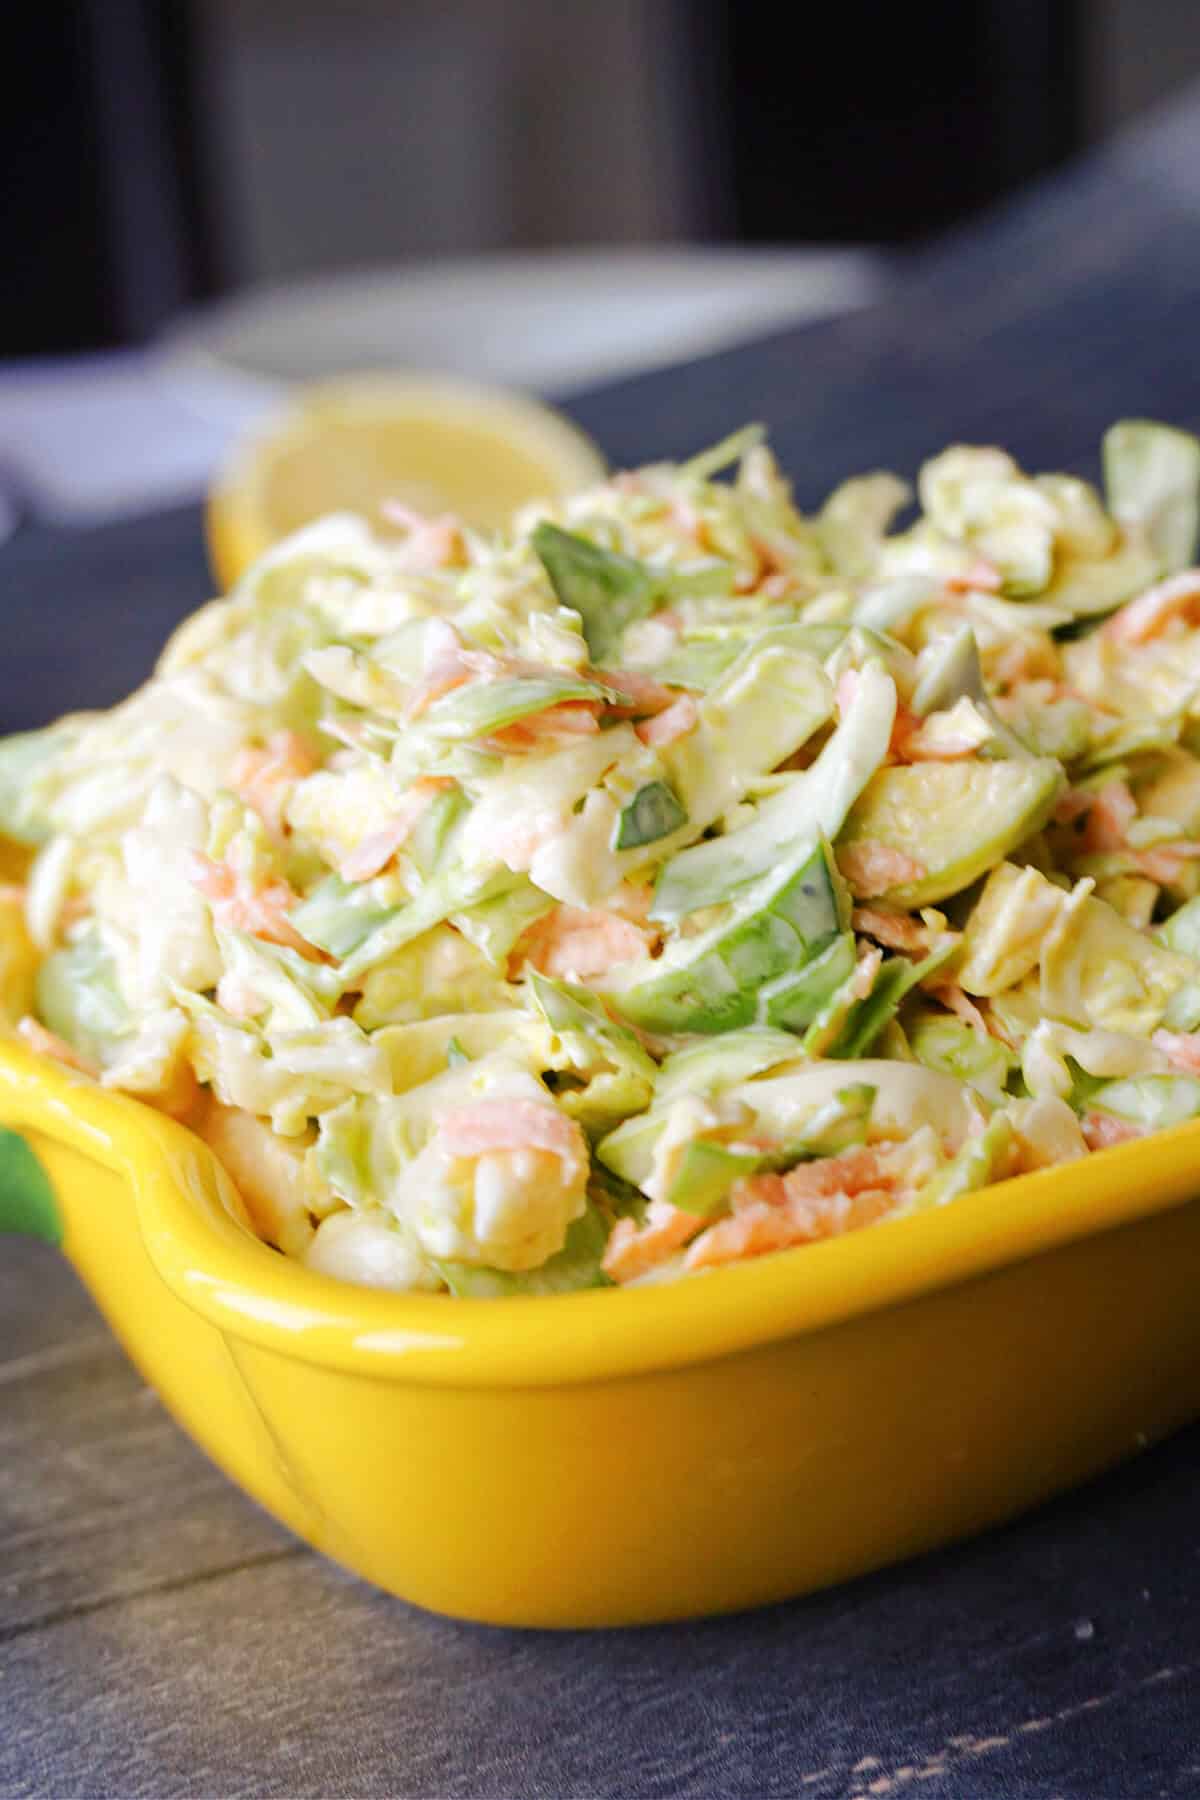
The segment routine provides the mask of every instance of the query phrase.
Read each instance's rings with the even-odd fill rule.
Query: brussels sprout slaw
[[[756,427],[683,464],[649,466],[522,517],[496,539],[399,510],[388,534],[342,514],[297,532],[173,635],[150,682],[119,706],[0,741],[0,831],[32,857],[25,882],[0,891],[0,1010],[32,1046],[186,1121],[227,1165],[263,1238],[317,1270],[369,1285],[482,1297],[661,1281],[865,1227],[1200,1115],[1200,569],[1193,568],[1200,496],[1200,442],[1164,425],[1126,420],[1104,439],[1105,498],[1073,475],[1027,475],[1000,449],[954,446],[923,465],[915,495],[892,474],[857,477],[804,517]]]

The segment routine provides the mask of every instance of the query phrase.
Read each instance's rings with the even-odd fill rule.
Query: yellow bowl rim
[[[441,1386],[536,1387],[626,1377],[653,1370],[698,1364],[845,1322],[1184,1204],[1200,1192],[1200,1119],[1054,1168],[1010,1179],[932,1211],[881,1223],[858,1232],[661,1285],[586,1291],[558,1296],[464,1299],[360,1288],[314,1272],[262,1242],[239,1220],[236,1194],[208,1148],[191,1132],[138,1100],[108,1090],[15,1042],[0,1043],[0,1119],[69,1146],[130,1180],[144,1243],[158,1273],[179,1298],[223,1331],[290,1357],[367,1376]],[[60,1194],[70,1254],[73,1196]]]

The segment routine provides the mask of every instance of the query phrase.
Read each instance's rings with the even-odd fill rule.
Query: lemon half
[[[395,500],[426,514],[453,513],[480,530],[503,528],[518,507],[535,500],[559,498],[604,478],[605,463],[595,444],[561,415],[523,394],[440,378],[391,374],[340,379],[303,388],[294,404],[240,441],[209,493],[206,524],[210,562],[222,590],[231,586],[252,562],[278,540],[322,514],[350,509],[385,527],[380,503]]]

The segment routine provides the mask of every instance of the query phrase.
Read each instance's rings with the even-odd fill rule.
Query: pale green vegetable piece
[[[549,1027],[557,1033],[575,1033],[598,1040],[617,1051],[653,1084],[657,1072],[655,1064],[633,1031],[610,1018],[595,995],[587,988],[551,978],[535,970],[529,970],[529,985],[539,1011]]]
[[[1038,971],[1034,995],[1034,1017],[1028,1024],[1013,1016],[1023,1037],[1041,1017],[1081,1026],[1092,1025],[1145,1038],[1162,1023],[1179,1024],[1168,1012],[1177,997],[1195,991],[1199,966],[1128,923],[1111,906],[1087,893],[1087,883],[1068,894],[1035,869],[1004,865],[993,873],[967,925],[957,979],[968,992],[990,996],[1007,993]]]
[[[603,1273],[602,1261],[611,1227],[609,1219],[591,1200],[584,1212],[568,1226],[564,1246],[535,1269],[523,1272],[513,1272],[436,1258],[432,1264],[455,1296],[479,1299],[502,1298],[520,1295],[552,1295],[610,1286],[609,1278]]]
[[[529,982],[538,1010],[553,1035],[547,1052],[548,1067],[582,1083],[579,1087],[564,1086],[557,1094],[558,1104],[592,1135],[610,1130],[622,1119],[645,1109],[652,1100],[657,1072],[655,1063],[632,1031],[611,1019],[590,990],[530,971]]]
[[[372,883],[347,883],[331,872],[312,889],[305,899],[291,911],[290,923],[307,941],[337,957],[345,957],[367,938],[376,927],[400,910],[396,902],[381,898],[380,889]]]
[[[595,1154],[600,1163],[613,1174],[638,1189],[652,1176],[656,1148],[669,1122],[669,1108],[663,1106],[629,1118],[600,1140],[595,1147]]]
[[[655,1084],[655,1106],[666,1105],[684,1093],[705,1097],[718,1094],[738,1083],[795,1057],[797,1049],[796,1041],[790,1032],[761,1026],[750,1027],[695,1041],[667,1056],[659,1068]]]
[[[752,820],[735,832],[684,851],[665,864],[657,880],[651,917],[668,922],[729,899],[773,870],[791,866],[808,854],[819,836],[835,837],[849,809],[887,753],[896,706],[895,684],[878,664],[868,664],[861,672],[853,698],[839,726],[810,769],[759,805]]]
[[[907,1021],[907,1041],[914,1056],[925,1066],[956,1077],[974,1087],[993,1104],[1003,1104],[1008,1078],[1016,1063],[1015,1055],[995,1037],[983,1038],[970,1026],[947,1014],[924,1013],[916,1019]]]
[[[450,1197],[429,1192],[432,1185],[408,1179],[407,1168],[428,1144],[445,1113],[474,1100],[548,1100],[534,1070],[540,1061],[538,1026],[525,1015],[474,1017],[468,1013],[375,1032],[372,1043],[383,1059],[391,1080],[371,1093],[358,1094],[320,1117],[315,1155],[319,1173],[350,1206],[385,1206],[411,1225],[418,1212],[435,1214]],[[452,1056],[452,1043],[466,1053],[466,1063]]]
[[[1162,1017],[1163,1027],[1171,1031],[1194,1033],[1200,1030],[1200,978],[1183,984],[1171,994]]]
[[[1169,819],[1176,824],[1182,837],[1193,838],[1200,830],[1200,760],[1186,751],[1171,749],[1156,763],[1154,773],[1136,783],[1136,797],[1142,814]]]
[[[1064,763],[1073,763],[1086,755],[1092,743],[1093,713],[1083,701],[1069,696],[1054,700],[1027,699],[1017,690],[1008,712],[1008,722],[1013,734],[1027,752],[1039,757],[1052,757]]]
[[[260,1004],[253,1016],[262,1019],[266,1030],[279,1030],[318,1025],[329,1017],[340,993],[340,980],[336,970],[307,960],[294,950],[258,939],[247,933],[217,928],[216,937],[226,968],[244,994],[253,992]]]
[[[608,691],[594,681],[566,676],[558,677],[503,677],[487,682],[468,683],[432,703],[420,719],[419,730],[436,737],[457,740],[473,739],[489,734],[566,702],[602,700]]]
[[[470,807],[470,801],[458,786],[434,795],[432,801],[419,816],[404,847],[407,854],[421,874],[428,879],[441,865],[455,830]]]
[[[1057,513],[1052,502],[1004,451],[989,447],[954,445],[924,464],[919,474],[919,495],[928,519],[937,530],[977,552],[1000,572],[1005,592],[1013,595],[1038,594],[1046,587],[1052,575]]]
[[[866,578],[875,568],[881,543],[896,515],[911,499],[912,491],[907,483],[887,471],[849,479],[836,489],[825,502],[817,521],[818,533],[829,559],[840,574],[856,581]]]
[[[653,781],[639,788],[633,798],[620,812],[613,840],[613,849],[626,850],[653,844],[672,834],[687,823],[687,813],[675,791],[664,781]]]
[[[941,584],[930,576],[922,574],[896,576],[864,589],[854,607],[853,616],[855,624],[881,632],[889,632],[907,625],[915,616],[940,600],[942,593]]]
[[[846,1060],[860,1058],[869,1052],[882,1031],[894,1019],[902,1001],[922,981],[942,967],[955,952],[952,943],[930,953],[916,963],[901,955],[887,958],[878,970],[870,993],[854,1003],[836,1035],[823,1051],[824,1055]]]
[[[1061,766],[1051,758],[1019,761],[925,763],[881,769],[872,779],[848,817],[837,847],[853,853],[839,860],[853,893],[907,909],[928,905],[961,891],[1044,826],[1066,784]],[[853,872],[866,866],[868,847],[880,847],[907,860],[911,868],[886,885]]]
[[[838,879],[827,850],[817,849],[796,872],[787,863],[780,874],[765,876],[730,912],[729,917],[695,938],[678,940],[657,962],[637,967],[624,982],[607,990],[618,1009],[636,1024],[655,1032],[718,1032],[748,1025],[756,1021],[759,989],[774,978],[801,965],[841,930],[846,917]]]
[[[1158,884],[1141,875],[1115,875],[1098,882],[1095,890],[1097,897],[1113,907],[1126,921],[1140,929],[1148,928],[1153,918],[1160,891]]]
[[[135,1021],[118,987],[115,965],[98,932],[93,929],[82,934],[71,946],[55,951],[41,963],[36,976],[36,1011],[49,1029],[81,1052],[87,1059],[101,1066],[114,1059],[120,1041],[135,1029]]]
[[[445,1013],[407,1023],[379,1027],[371,1033],[371,1040],[386,1057],[394,1093],[402,1094],[446,1072],[449,1046],[454,1041],[470,1061],[502,1052],[534,1074],[549,1066],[550,1038],[543,1022],[514,1005],[508,1009],[487,1012]]]
[[[482,952],[497,970],[503,971],[510,953],[527,928],[552,909],[554,902],[525,878],[517,878],[512,887],[472,906],[449,914],[449,923]]]
[[[192,1060],[198,1078],[211,1084],[221,1102],[270,1119],[275,1130],[285,1136],[299,1136],[312,1118],[341,1104],[352,1094],[382,1094],[391,1086],[387,1055],[377,1038],[368,1038],[349,1018],[337,1017],[318,1026],[266,1033],[238,1020],[199,995],[179,988],[173,998],[191,1020],[193,1036]]]
[[[442,849],[447,862],[461,849],[462,861],[483,871],[495,867],[514,843],[539,845],[545,838],[575,829],[577,816],[611,770],[646,769],[646,776],[662,773],[657,763],[639,742],[631,724],[623,724],[585,736],[557,748],[510,758],[478,783],[478,794],[468,820]]]
[[[1197,698],[1200,693],[1200,634],[1191,631],[1180,637],[1169,636],[1137,648],[1134,653],[1101,630],[1063,646],[1063,658],[1069,684],[1091,702],[1135,722],[1184,719],[1185,727],[1195,719]]]
[[[1133,927],[1105,903],[1077,890],[1063,907],[1043,942],[1040,954],[1040,1005],[1045,1016],[1081,1025],[1090,1024],[1144,1038],[1164,1022],[1172,997],[1196,983],[1197,965],[1191,959],[1163,947]]]
[[[660,589],[652,572],[641,562],[595,545],[585,538],[544,522],[532,533],[532,545],[544,567],[560,603],[579,614],[593,663],[601,664],[618,654],[625,627],[652,612]]]
[[[1200,896],[1189,901],[1168,918],[1159,928],[1157,936],[1167,948],[1200,961]]]
[[[1162,1130],[1200,1116],[1200,1080],[1183,1074],[1145,1074],[1102,1084],[1092,1093],[1089,1103],[1091,1107],[1140,1126],[1148,1132]]]
[[[1042,598],[1078,619],[1085,619],[1109,613],[1134,596],[1155,579],[1162,567],[1160,556],[1140,532],[1132,530],[1120,538],[1115,548],[1102,558],[1059,555],[1054,577]]]
[[[920,717],[941,713],[949,714],[944,723],[953,732],[956,726],[955,715],[949,711],[965,699],[975,711],[975,725],[982,723],[990,730],[990,737],[982,744],[980,753],[986,756],[1026,756],[1029,748],[1001,719],[987,698],[975,633],[971,625],[962,625],[946,637],[931,644],[918,658],[919,676],[910,701],[910,710]]]
[[[964,696],[975,701],[983,700],[985,692],[976,639],[971,625],[963,625],[927,648],[918,659],[920,674],[910,702],[910,710],[921,717],[948,708]]]
[[[46,806],[39,796],[39,775],[52,766],[54,758],[76,738],[79,729],[68,720],[44,729],[11,735],[0,740],[0,834],[17,842],[31,846],[41,845],[52,833],[53,825]]]
[[[937,1174],[915,1196],[911,1209],[917,1211],[944,1204],[966,1193],[975,1191],[991,1183],[1013,1147],[1014,1133],[1010,1119],[1002,1112],[992,1118],[981,1133],[967,1142],[946,1167]]]
[[[852,932],[845,932],[796,971],[783,974],[761,988],[759,998],[759,1014],[768,1025],[783,1027],[790,1031],[804,1031],[814,1023],[853,973],[856,959],[855,940]]]
[[[385,1025],[414,1022],[427,1017],[456,1012],[486,1013],[513,1007],[517,994],[483,950],[464,934],[442,924],[405,945],[366,973],[353,1013],[356,1022],[369,1031]]]
[[[1120,525],[1142,530],[1158,560],[1160,573],[1168,573],[1187,567],[1195,557],[1200,508],[1200,440],[1189,433],[1148,420],[1131,419],[1115,423],[1105,434],[1103,442],[1104,477],[1109,509]]]
[[[1169,1066],[1165,1054],[1146,1038],[1093,1025],[1081,1030],[1057,1020],[1041,1019],[1021,1045],[1021,1074],[1030,1095],[1069,1097],[1073,1105],[1087,1100],[1093,1091],[1106,1081],[1165,1070]]]
[[[813,651],[787,641],[777,642],[768,633],[764,642],[753,642],[700,702],[698,728],[666,746],[659,752],[666,776],[689,816],[687,825],[669,848],[694,838],[742,798],[747,785],[799,750],[830,717],[834,701],[830,684]]]
[[[1068,895],[1033,867],[1019,867],[1006,861],[992,871],[967,921],[956,979],[968,994],[993,997],[1018,984],[1037,967],[1045,937],[1059,917]]]
[[[729,635],[686,642],[681,647],[652,665],[655,677],[666,684],[703,691],[707,689],[745,652],[748,638],[729,633]]]
[[[686,1145],[664,1197],[668,1204],[698,1215],[709,1216],[722,1211],[731,1189],[740,1178],[754,1174],[762,1165],[762,1154],[754,1150],[699,1138]]]
[[[1076,477],[1064,474],[1042,474],[1033,478],[1036,488],[1052,502],[1056,516],[1056,546],[1059,551],[1086,557],[1104,557],[1113,549],[1118,535],[1116,527],[1106,511],[1096,490],[1092,485]]]
[[[766,439],[766,427],[755,421],[728,435],[706,450],[697,453],[679,465],[678,473],[685,481],[706,482],[731,465],[742,460]]]
[[[483,873],[453,862],[425,885],[411,901],[383,916],[346,956],[341,969],[346,984],[355,983],[377,963],[452,914],[508,892],[522,884],[524,878],[500,867]],[[299,908],[293,920],[304,934],[305,927],[299,923]]]

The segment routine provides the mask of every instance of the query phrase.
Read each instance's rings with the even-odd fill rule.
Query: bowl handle
[[[64,1235],[62,1216],[52,1183],[45,1169],[26,1139],[19,1132],[0,1127],[0,1234],[21,1234],[40,1239],[56,1246],[61,1246]]]

